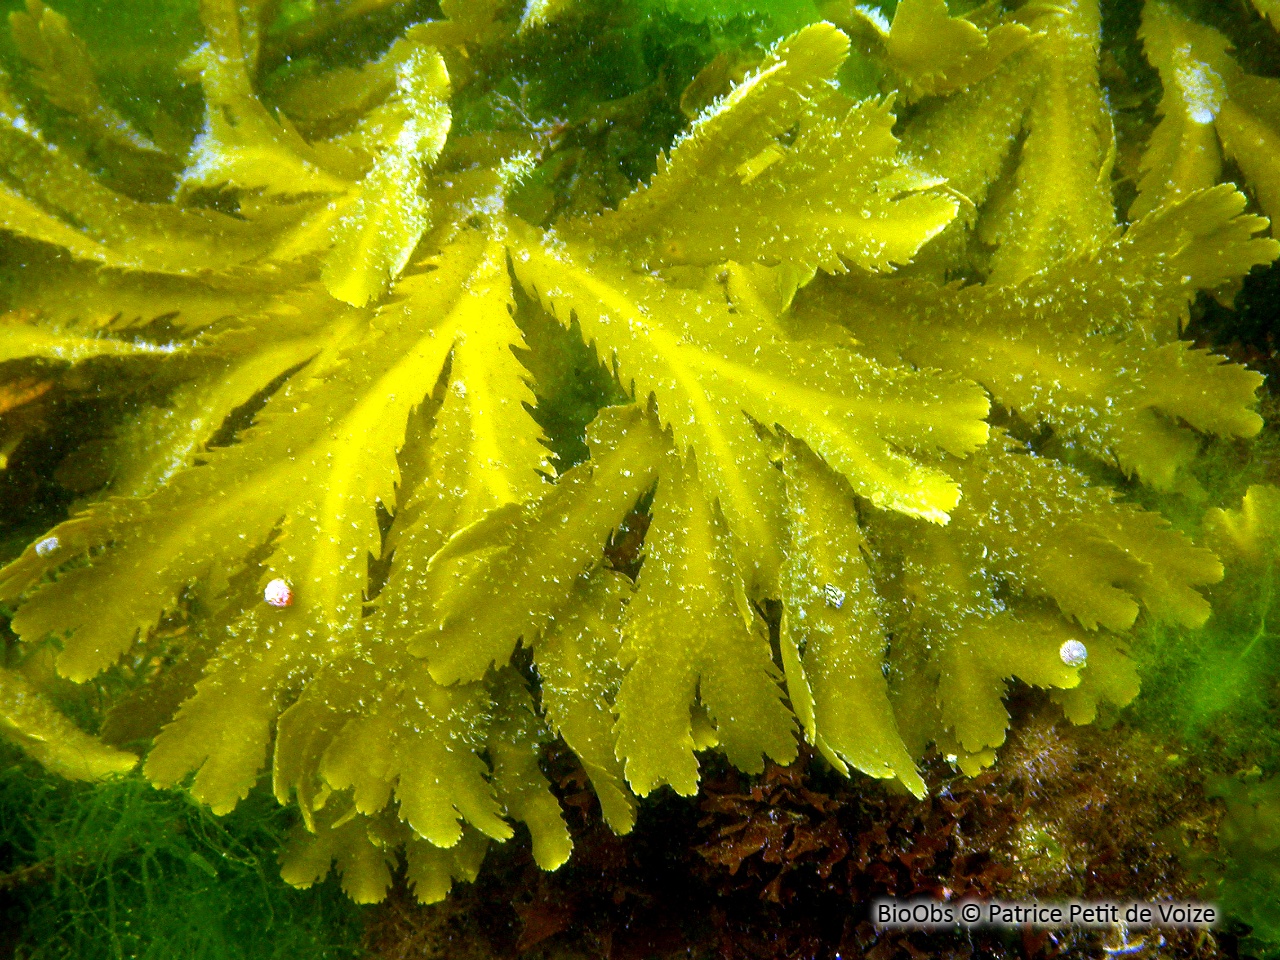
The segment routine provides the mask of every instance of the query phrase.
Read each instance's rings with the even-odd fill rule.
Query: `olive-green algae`
[[[534,127],[550,138],[561,137],[570,147],[558,158],[554,150],[512,193],[509,206],[532,223],[547,225],[560,213],[583,214],[621,200],[633,181],[649,174],[658,149],[665,146],[680,122],[678,93],[697,69],[693,64],[732,44],[726,37],[776,37],[805,4],[777,3],[756,18],[724,18],[724,4],[654,0],[655,13],[635,32],[626,31],[626,14],[610,13],[596,20],[568,21],[551,34],[527,38],[511,79],[457,112],[460,129],[501,126],[501,111],[526,112]],[[1143,626],[1141,662],[1152,701],[1141,715],[1175,730],[1206,757],[1225,741],[1218,760],[1227,774],[1234,763],[1255,760],[1263,774],[1274,774],[1275,745],[1273,648],[1266,580],[1240,582],[1230,577],[1212,593],[1216,614],[1203,629]],[[520,310],[526,344],[534,350],[523,362],[538,382],[536,416],[560,457],[558,468],[564,470],[587,455],[582,430],[600,405],[625,398],[581,342],[570,347],[541,345],[536,327],[547,315],[531,321],[527,302]],[[1240,835],[1223,843],[1229,857],[1223,896],[1264,942],[1272,933],[1266,913],[1247,913],[1247,895],[1273,890],[1274,878]],[[1244,473],[1227,466],[1231,484],[1203,483],[1200,492],[1190,487],[1164,504],[1185,532],[1195,532],[1194,516],[1206,502],[1237,503]],[[573,70],[557,70],[557,58],[573,50],[579,36],[601,22],[609,26],[609,55],[598,71],[582,57]],[[156,840],[157,857],[207,877],[208,851],[233,848],[229,834],[191,854]],[[1242,811],[1252,796],[1269,797],[1254,781],[1230,780],[1221,792]],[[331,50],[309,65],[274,64],[268,81],[288,82],[291,72],[339,62],[344,54]],[[260,831],[246,821],[225,821],[229,830],[244,830],[260,853],[276,834]],[[273,29],[285,30],[307,18],[306,4],[284,8]],[[237,852],[227,860],[244,868],[254,883],[262,861]],[[593,126],[598,99],[617,100],[616,109]],[[255,793],[243,808],[248,819],[266,811]],[[126,789],[117,784],[99,788],[75,788],[84,804],[99,790]],[[1113,470],[1104,478],[1123,487],[1126,482]],[[155,803],[177,803],[170,794]],[[365,54],[348,54],[354,64]],[[654,45],[666,53],[655,58]]]

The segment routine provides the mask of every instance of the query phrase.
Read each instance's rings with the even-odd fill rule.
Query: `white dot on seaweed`
[[[1075,667],[1084,665],[1087,659],[1087,647],[1079,640],[1072,639],[1064,642],[1059,649],[1059,655],[1063,663],[1068,666]]]
[[[60,544],[59,539],[53,535],[37,542],[34,548],[37,555],[43,557],[50,555],[59,548]]]
[[[264,600],[270,605],[282,608],[291,606],[293,602],[293,590],[287,581],[279,577],[270,581],[266,586],[264,592]]]

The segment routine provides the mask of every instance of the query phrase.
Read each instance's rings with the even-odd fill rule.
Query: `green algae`
[[[1280,956],[1280,734],[1280,573],[1271,549],[1257,565],[1229,564],[1224,581],[1212,590],[1213,614],[1203,628],[1189,629],[1149,624],[1136,648],[1145,695],[1128,711],[1133,724],[1165,739],[1189,770],[1202,773],[1205,792],[1224,804],[1216,855],[1188,852],[1187,863],[1205,882],[1203,898],[1219,905],[1231,922],[1244,925],[1243,954],[1268,958]],[[1273,421],[1250,451],[1223,444],[1201,462],[1203,495],[1219,502],[1238,502],[1248,484],[1275,480],[1280,440]],[[1280,306],[1267,292],[1278,271],[1271,269],[1259,293],[1244,297],[1234,324],[1216,307],[1207,308],[1217,338],[1250,342],[1268,334],[1260,316],[1274,319]]]
[[[1239,778],[1219,777],[1210,779],[1210,795],[1221,799],[1226,804],[1226,814],[1219,833],[1220,854],[1213,866],[1201,864],[1209,882],[1207,896],[1218,903],[1228,915],[1249,926],[1249,934],[1245,941],[1245,951],[1263,958],[1280,957],[1280,776],[1262,780],[1250,775],[1248,783]]]
[[[343,960],[359,956],[360,914],[332,883],[302,893],[280,883],[274,855],[290,827],[290,817],[268,796],[259,792],[228,818],[216,818],[180,792],[155,790],[137,774],[96,785],[50,780],[7,746],[0,749],[0,926],[14,932],[0,948],[26,960],[121,960],[138,957],[147,960],[266,960],[308,958]]]

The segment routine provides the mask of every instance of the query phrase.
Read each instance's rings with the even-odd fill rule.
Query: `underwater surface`
[[[1280,241],[1280,2],[1276,0],[614,0],[6,0],[0,74],[0,958],[823,958],[1280,957]]]

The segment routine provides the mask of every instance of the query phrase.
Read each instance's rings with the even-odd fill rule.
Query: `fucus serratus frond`
[[[1270,217],[1280,215],[1280,84],[1240,69],[1225,38],[1164,0],[1147,0],[1141,38],[1165,88],[1130,210],[1116,211],[1114,118],[1100,82],[1098,0],[949,13],[943,0],[900,0],[892,21],[843,0],[774,45],[709,62],[681,98],[695,116],[639,186],[609,197],[608,157],[512,100],[506,74],[550,30],[573,53],[574,3],[442,0],[443,18],[414,24],[369,61],[281,67],[281,50],[310,36],[272,23],[261,1],[201,0],[205,42],[180,64],[204,93],[203,123],[184,139],[172,117],[127,115],[97,82],[89,50],[59,13],[34,0],[10,22],[22,65],[0,97],[0,226],[32,259],[1,326],[6,456],[39,430],[40,418],[15,416],[49,390],[119,389],[135,406],[103,440],[111,479],[0,573],[25,650],[0,675],[3,729],[54,770],[91,779],[130,767],[133,756],[81,732],[42,699],[40,663],[79,683],[127,666],[136,683],[107,716],[106,739],[146,741],[145,776],[227,812],[269,771],[277,799],[298,804],[304,824],[283,859],[285,878],[305,886],[339,865],[347,891],[361,902],[383,897],[400,850],[419,898],[439,900],[522,821],[539,864],[554,870],[573,844],[538,762],[544,742],[558,735],[578,755],[614,831],[631,829],[640,798],[663,786],[695,794],[701,751],[716,749],[743,772],[793,760],[802,737],[838,771],[895,779],[920,796],[919,759],[931,745],[968,773],[995,762],[1009,719],[1002,700],[1011,679],[1047,689],[1077,724],[1138,693],[1126,639],[1139,616],[1196,626],[1210,614],[1199,589],[1223,575],[1216,555],[1099,479],[1197,496],[1190,469],[1204,435],[1249,438],[1263,427],[1252,403],[1262,377],[1178,339],[1198,294],[1228,299],[1241,277],[1280,253],[1242,187]],[[583,462],[554,456],[544,432],[552,388],[537,372],[577,337],[614,379],[613,400],[590,423]],[[621,563],[614,536],[645,515],[642,552]],[[1227,157],[1247,182],[1221,184]]]

